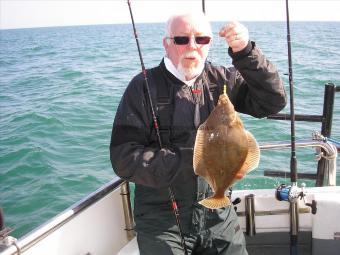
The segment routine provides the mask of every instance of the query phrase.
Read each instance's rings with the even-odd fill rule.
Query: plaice
[[[199,202],[201,204],[208,208],[213,209],[224,207],[230,204],[229,198],[225,195],[225,191],[236,181],[242,178],[247,173],[257,167],[260,159],[260,152],[259,147],[255,139],[251,133],[244,129],[242,122],[229,99],[226,93],[219,96],[218,104],[211,113],[205,122],[200,125],[197,132],[194,149],[193,164],[194,170],[196,174],[204,177],[214,191],[214,195]]]

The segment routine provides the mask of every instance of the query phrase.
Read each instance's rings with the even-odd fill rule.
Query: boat
[[[323,115],[315,115],[277,114],[267,117],[271,119],[290,120],[294,115],[294,120],[301,121],[322,122],[321,132],[314,132],[310,138],[295,141],[294,146],[299,149],[315,149],[318,161],[318,166],[315,173],[297,173],[299,179],[315,179],[315,187],[310,187],[280,184],[277,188],[249,190],[233,190],[230,194],[230,198],[239,218],[240,226],[246,237],[247,250],[250,255],[283,254],[317,255],[321,254],[330,255],[338,255],[340,248],[340,186],[336,185],[336,179],[337,170],[336,166],[338,150],[340,152],[340,143],[330,138],[332,126],[334,100],[336,92],[340,92],[340,87],[328,82],[325,86]],[[0,255],[96,255],[139,255],[133,218],[133,205],[130,191],[134,186],[126,181],[116,177],[115,178],[53,218],[22,237],[18,240],[10,235],[11,230],[4,226],[2,213],[0,209]],[[260,150],[280,150],[291,149],[293,143],[289,141],[273,141],[269,143],[260,143]],[[283,177],[291,176],[289,171],[264,171],[265,176]],[[292,236],[296,236],[297,246],[292,248]],[[202,1],[204,11],[204,1]]]
[[[327,254],[331,255],[339,254],[340,246],[340,186],[336,186],[336,169],[337,153],[340,149],[340,143],[328,138],[331,134],[334,99],[340,88],[332,84],[325,84],[323,115],[296,115],[296,121],[318,121],[322,122],[321,132],[315,132],[311,138],[296,141],[296,149],[315,150],[319,161],[316,173],[302,173],[297,175],[301,179],[315,179],[315,187],[299,187],[280,185],[275,189],[243,190],[234,190],[231,194],[231,200],[238,215],[241,227],[245,234],[248,251],[250,255],[281,254],[288,254],[291,248],[290,237],[291,230],[293,225],[297,225],[298,247],[299,254]],[[126,255],[138,255],[139,251],[134,230],[133,211],[130,196],[130,191],[133,185],[117,177],[112,180],[42,225],[27,234],[18,240],[10,236],[10,230],[0,223],[0,255],[6,255],[61,255]],[[284,141],[274,141],[269,143],[260,143],[260,150],[281,150],[290,149],[292,143]],[[289,176],[289,172],[279,171],[264,171],[265,176]],[[289,114],[281,113],[267,117],[273,119],[290,119]],[[292,217],[292,208],[290,200],[297,202],[297,208]]]

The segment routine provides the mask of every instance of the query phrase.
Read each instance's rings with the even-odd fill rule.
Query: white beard
[[[200,75],[204,68],[204,62],[201,57],[200,55],[199,55],[194,51],[190,52],[188,52],[182,56],[181,56],[177,69],[177,71],[189,80],[194,78],[199,75]],[[183,67],[182,62],[182,60],[186,57],[194,57],[199,59],[199,63],[198,66],[194,67]]]

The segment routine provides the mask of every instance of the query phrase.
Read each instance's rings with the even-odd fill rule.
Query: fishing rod
[[[291,43],[290,30],[289,7],[289,0],[286,0],[286,13],[287,35],[288,59],[288,68],[290,95],[290,104],[291,126],[291,152],[290,169],[290,173],[291,183],[293,191],[298,189],[297,186],[297,164],[295,142],[295,122],[294,99],[294,90],[293,75],[292,64]],[[298,209],[298,203],[297,198],[290,200],[290,255],[297,255],[298,253],[297,247],[298,243],[299,220]]]
[[[159,127],[153,104],[147,76],[147,72],[144,63],[142,55],[138,37],[135,24],[131,6],[131,0],[127,0],[128,5],[132,23],[133,29],[138,51],[145,83],[147,93],[150,104],[153,121],[153,124],[156,131],[157,138],[160,148],[163,148],[162,140],[161,139]],[[181,244],[185,255],[189,255],[186,246],[185,241],[182,230],[179,215],[180,217],[179,211],[175,197],[172,189],[170,185],[168,188],[170,201],[171,201],[171,205],[175,216],[177,226],[178,226],[180,236],[181,240]]]
[[[286,8],[287,30],[287,35],[288,57],[288,68],[290,95],[290,103],[291,125],[291,143],[292,147],[291,154],[291,182],[296,184],[297,180],[297,162],[296,158],[295,139],[295,121],[294,100],[294,94],[293,73],[292,66],[291,45],[290,29],[289,12],[289,7],[288,0],[286,0]]]
[[[303,199],[306,206],[310,206],[312,209],[312,214],[315,214],[317,209],[316,207],[316,203],[313,199],[312,203],[306,203],[305,196],[304,185],[302,184],[300,189],[297,185],[297,164],[295,142],[295,124],[294,101],[294,93],[293,76],[292,65],[291,42],[290,31],[289,8],[289,0],[285,0],[286,8],[286,15],[287,35],[288,57],[288,62],[290,97],[290,109],[291,131],[291,149],[290,172],[291,186],[287,186],[282,183],[276,190],[276,198],[280,201],[287,201],[290,203],[290,207],[289,211],[290,215],[290,255],[298,255],[298,243],[299,221],[299,215],[298,200]]]

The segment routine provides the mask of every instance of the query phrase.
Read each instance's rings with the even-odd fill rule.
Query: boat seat
[[[134,237],[131,241],[126,244],[117,254],[118,255],[140,255],[136,237]]]

